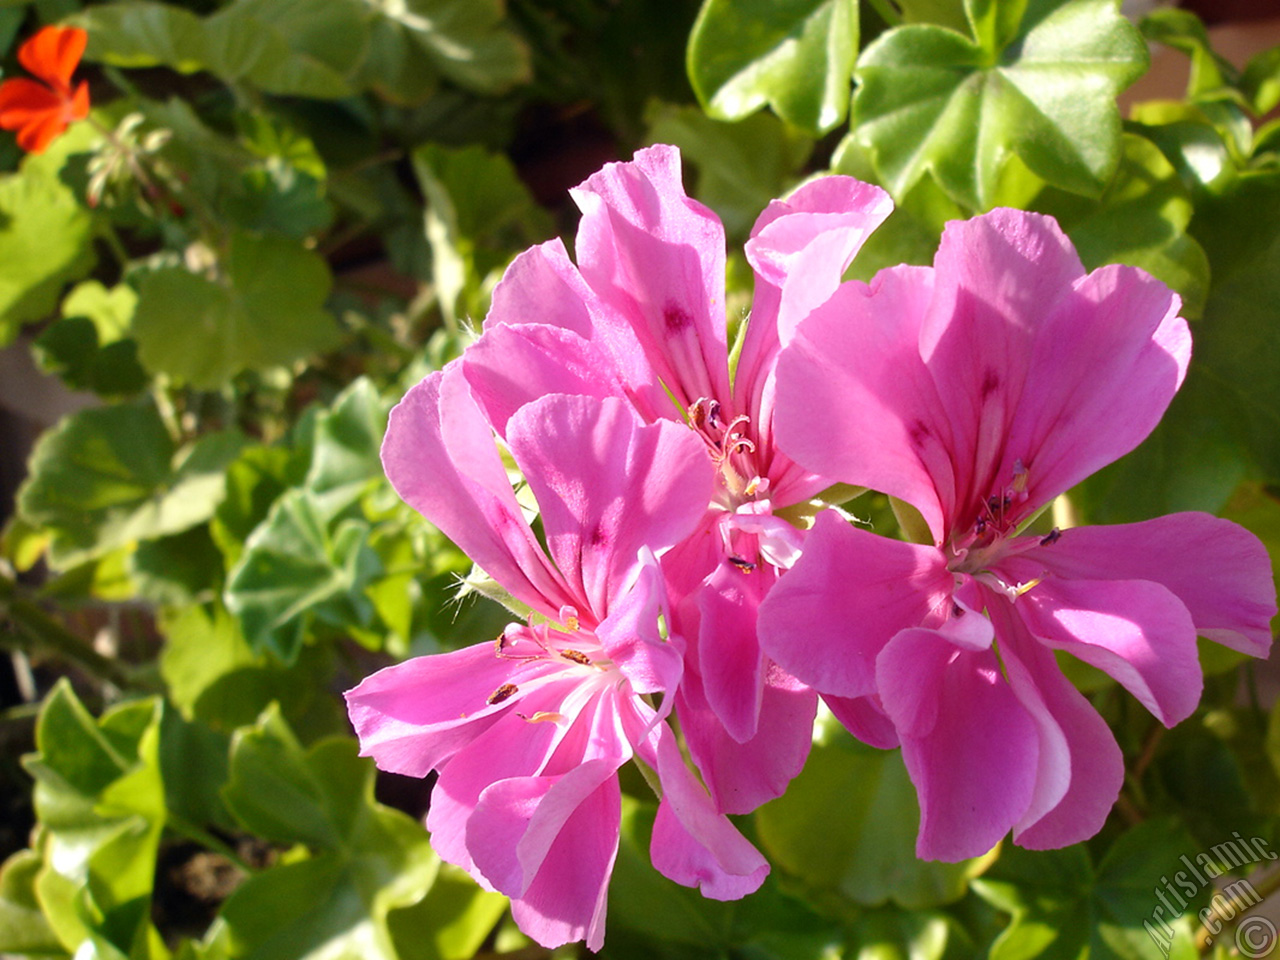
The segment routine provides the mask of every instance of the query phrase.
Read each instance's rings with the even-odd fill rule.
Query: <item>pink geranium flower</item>
[[[918,855],[949,861],[982,854],[1012,829],[1015,842],[1030,848],[1058,847],[1085,839],[1100,829],[1124,778],[1121,754],[1106,724],[1060,672],[1053,653],[1063,650],[1109,673],[1168,726],[1191,714],[1201,691],[1197,633],[1251,655],[1266,656],[1276,604],[1268,558],[1257,538],[1230,522],[1189,512],[1129,525],[1029,533],[1024,528],[1054,497],[1139,444],[1156,424],[1184,378],[1192,344],[1175,295],[1140,270],[1111,265],[1086,274],[1069,241],[1050,218],[1008,209],[947,226],[933,268],[896,266],[867,284],[849,283],[804,321],[779,364],[776,427],[781,447],[806,468],[903,499],[918,508],[934,537],[930,546],[881,538],[830,513],[820,516],[800,560],[765,601],[761,614],[763,649],[787,670],[823,693],[855,697],[877,694],[896,730],[922,805]]]
[[[446,533],[532,613],[526,624],[511,624],[497,641],[389,666],[348,692],[346,701],[363,750],[383,769],[414,776],[440,771],[426,822],[438,854],[509,897],[519,927],[546,947],[583,939],[595,951],[603,944],[608,881],[618,846],[620,817],[619,767],[636,756],[657,774],[663,791],[653,832],[652,860],[661,873],[717,899],[736,899],[758,888],[768,870],[765,860],[712,805],[711,799],[684,762],[666,717],[682,672],[681,639],[660,632],[667,599],[654,555],[682,539],[699,522],[712,489],[712,470],[697,439],[673,423],[642,425],[619,400],[557,395],[540,399],[515,412],[506,425],[506,444],[537,502],[547,546],[545,553],[521,509],[492,434],[456,362],[415,387],[393,411],[382,453],[387,475],[402,497]],[[658,710],[648,700],[654,694],[664,697]]]
[[[725,310],[725,237],[718,218],[683,192],[679,151],[666,145],[639,151],[632,162],[610,164],[572,192],[583,213],[577,239],[577,268],[557,239],[518,256],[495,291],[484,334],[467,352],[464,365],[478,400],[500,433],[509,414],[537,395],[558,392],[622,398],[647,422],[676,421],[698,436],[718,478],[699,526],[662,560],[672,595],[675,628],[690,640],[677,708],[691,752],[722,811],[745,813],[780,793],[800,768],[810,745],[816,696],[763,655],[757,641],[756,614],[760,601],[801,550],[803,531],[777,514],[812,499],[833,481],[800,467],[778,449],[773,436],[774,370],[779,348],[801,317],[835,290],[843,271],[870,232],[890,213],[891,201],[880,189],[842,176],[818,179],[764,210],[745,249],[756,274],[754,302],[731,377]],[[880,714],[863,703],[836,704],[852,723],[864,712],[890,737]]]

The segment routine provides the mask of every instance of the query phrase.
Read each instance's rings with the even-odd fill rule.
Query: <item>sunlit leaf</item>
[[[132,404],[85,410],[68,417],[41,438],[32,455],[29,478],[19,493],[19,510],[26,519],[53,531],[52,559],[65,568],[135,541],[180,532],[208,519],[223,495],[225,466],[236,456],[245,439],[237,433],[210,434],[193,444],[177,449],[153,404]]]
[[[710,115],[723,120],[739,120],[768,104],[783,119],[816,135],[826,132],[843,121],[848,108],[852,70],[858,47],[858,0],[788,0],[782,3],[765,0],[747,3],[730,0],[706,0],[689,40],[688,71],[696,93]]]
[[[855,73],[859,86],[854,99],[854,134],[869,148],[883,183],[896,196],[903,196],[928,170],[954,199],[973,210],[991,206],[999,174],[1009,155],[1015,152],[1033,173],[1063,189],[1095,196],[1103,190],[1119,159],[1120,118],[1113,98],[1146,69],[1147,53],[1141,38],[1108,0],[1074,0],[1059,5],[1048,0],[1025,4],[1004,0],[965,5],[977,40],[933,24],[912,24],[888,30],[861,54]],[[1007,37],[1008,10],[1019,11],[1026,6],[1015,36]],[[992,27],[977,19],[980,6],[987,10]]]

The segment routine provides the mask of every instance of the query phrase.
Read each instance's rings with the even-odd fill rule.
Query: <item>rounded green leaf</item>
[[[844,121],[848,106],[852,69],[858,46],[858,0],[705,0],[689,41],[687,63],[690,79],[701,104],[715,118],[737,121],[768,104],[783,119],[814,134],[822,134]]]

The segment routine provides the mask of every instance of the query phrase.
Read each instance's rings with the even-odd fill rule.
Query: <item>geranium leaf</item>
[[[142,361],[149,369],[185,380],[197,388],[214,389],[242,370],[259,370],[285,364],[336,345],[340,333],[333,318],[322,308],[332,281],[324,259],[295,242],[279,237],[258,237],[239,232],[232,237],[223,280],[211,280],[178,267],[161,268],[143,280],[133,327]]]
[[[237,732],[231,752],[231,778],[222,793],[229,809],[250,831],[282,842],[305,843],[315,855],[258,874],[241,886],[224,905],[220,915],[228,930],[227,943],[230,957],[312,957],[395,960],[397,955],[387,922],[389,912],[419,902],[434,880],[438,862],[429,847],[425,830],[407,816],[373,801],[373,764],[357,757],[355,741],[349,738],[323,740],[304,751],[273,707],[254,726]]]
[[[140,539],[154,538],[182,531],[208,519],[223,495],[225,466],[234,459],[245,439],[238,433],[209,434],[194,444],[177,450],[154,406],[150,402],[85,410],[72,415],[41,437],[32,456],[29,477],[19,493],[19,511],[29,521],[52,531],[51,560],[64,569]]]
[[[955,200],[975,211],[992,205],[1001,170],[1010,154],[1017,154],[1034,174],[1061,188],[1097,197],[1118,163],[1120,122],[1114,96],[1146,70],[1147,51],[1137,31],[1117,13],[1109,0],[1029,3],[1014,36],[1003,42],[1011,20],[1005,8],[1021,9],[1013,0],[994,0],[968,9],[976,41],[951,30],[930,24],[912,24],[888,30],[861,54],[855,73],[859,86],[854,99],[854,134],[869,150],[883,183],[899,198],[929,171]]]
[[[690,79],[701,103],[711,116],[725,120],[739,120],[768,104],[780,118],[815,135],[825,133],[843,121],[848,107],[852,70],[858,47],[858,0],[788,0],[783,3],[761,0],[745,3],[732,0],[705,0],[689,41],[687,60]]]
[[[914,854],[919,815],[915,792],[899,754],[876,750],[854,742],[840,730],[826,743],[816,743],[802,773],[791,783],[785,795],[765,805],[755,814],[761,844],[777,867],[796,878],[814,896],[833,894],[852,904],[875,906],[890,902],[909,909],[920,909],[952,902],[963,896],[970,878],[982,872],[990,856],[953,864],[919,861]],[[830,819],[827,811],[837,808],[843,812],[837,823]]]

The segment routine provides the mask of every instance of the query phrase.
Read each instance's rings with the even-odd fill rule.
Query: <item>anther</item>
[[[560,650],[560,656],[573,662],[586,666],[591,665],[591,660],[584,654],[576,650],[568,649]]]
[[[756,568],[757,564],[737,556],[727,557],[731,563],[740,570],[745,573],[753,572]]]
[[[1061,532],[1059,528],[1055,527],[1048,534],[1040,540],[1040,546],[1048,546],[1057,542],[1061,537]]]
[[[510,683],[504,683],[498,688],[488,697],[486,702],[490,705],[495,705],[504,702],[518,691],[518,687],[514,684]]]

